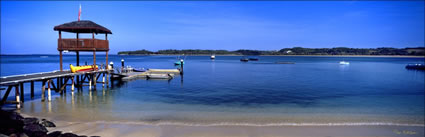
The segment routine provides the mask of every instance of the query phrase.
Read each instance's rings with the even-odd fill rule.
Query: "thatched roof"
[[[93,33],[91,32],[98,33],[105,33],[112,34],[112,32],[108,29],[91,21],[87,20],[82,20],[80,21],[75,21],[59,25],[54,27],[54,30],[57,31],[62,31],[76,33]]]

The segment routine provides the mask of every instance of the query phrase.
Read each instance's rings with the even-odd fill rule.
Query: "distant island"
[[[392,48],[388,47],[376,48],[349,48],[345,47],[325,48],[312,48],[295,47],[291,48],[285,48],[278,50],[248,50],[242,49],[233,51],[223,50],[210,50],[192,49],[188,49],[180,50],[172,49],[160,50],[155,52],[143,49],[144,50],[128,51],[124,51],[118,52],[118,55],[184,55],[213,55],[211,54],[220,55],[389,55],[412,56],[425,56],[425,47],[405,48]]]

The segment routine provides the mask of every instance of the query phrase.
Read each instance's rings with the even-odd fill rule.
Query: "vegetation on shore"
[[[295,47],[291,48],[284,48],[280,50],[246,50],[242,49],[233,51],[223,50],[212,50],[190,49],[178,50],[174,49],[160,50],[155,52],[146,50],[145,49],[141,50],[131,51],[123,51],[117,53],[120,55],[183,55],[181,54],[188,55],[213,55],[211,54],[220,55],[404,55],[421,56],[425,56],[425,47],[409,48],[392,48],[388,47],[376,48],[349,48],[345,47],[325,48],[312,48]]]

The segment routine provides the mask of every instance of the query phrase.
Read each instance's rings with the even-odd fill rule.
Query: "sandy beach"
[[[49,129],[50,132],[57,131],[69,132],[81,135],[93,136],[112,137],[120,136],[123,137],[131,137],[135,136],[144,137],[248,137],[309,137],[307,136],[324,137],[336,136],[343,137],[404,137],[424,137],[424,126],[194,126],[172,125],[152,125],[132,123],[121,123],[99,122],[75,122],[55,121],[58,127]]]
[[[161,123],[155,124],[143,123],[135,121],[92,121],[88,122],[74,121],[52,120],[47,117],[37,117],[40,118],[45,118],[55,123],[57,127],[48,128],[49,132],[62,131],[62,133],[71,133],[79,135],[110,137],[170,137],[423,137],[425,132],[424,125],[383,125],[379,124],[373,125],[365,125],[361,124],[355,125],[281,125],[283,126],[267,125],[198,125],[167,123]],[[21,113],[22,116],[27,117],[33,117],[33,116]]]

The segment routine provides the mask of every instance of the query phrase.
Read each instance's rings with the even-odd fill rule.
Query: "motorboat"
[[[248,62],[250,60],[247,58],[243,58],[239,60],[242,62]]]
[[[346,61],[340,61],[339,64],[342,65],[349,65],[350,63]]]
[[[144,72],[147,71],[143,68],[133,68],[132,71],[137,72]]]
[[[416,63],[414,64],[413,63],[406,65],[406,67],[404,68],[409,69],[414,69],[425,70],[425,65],[424,64]]]

